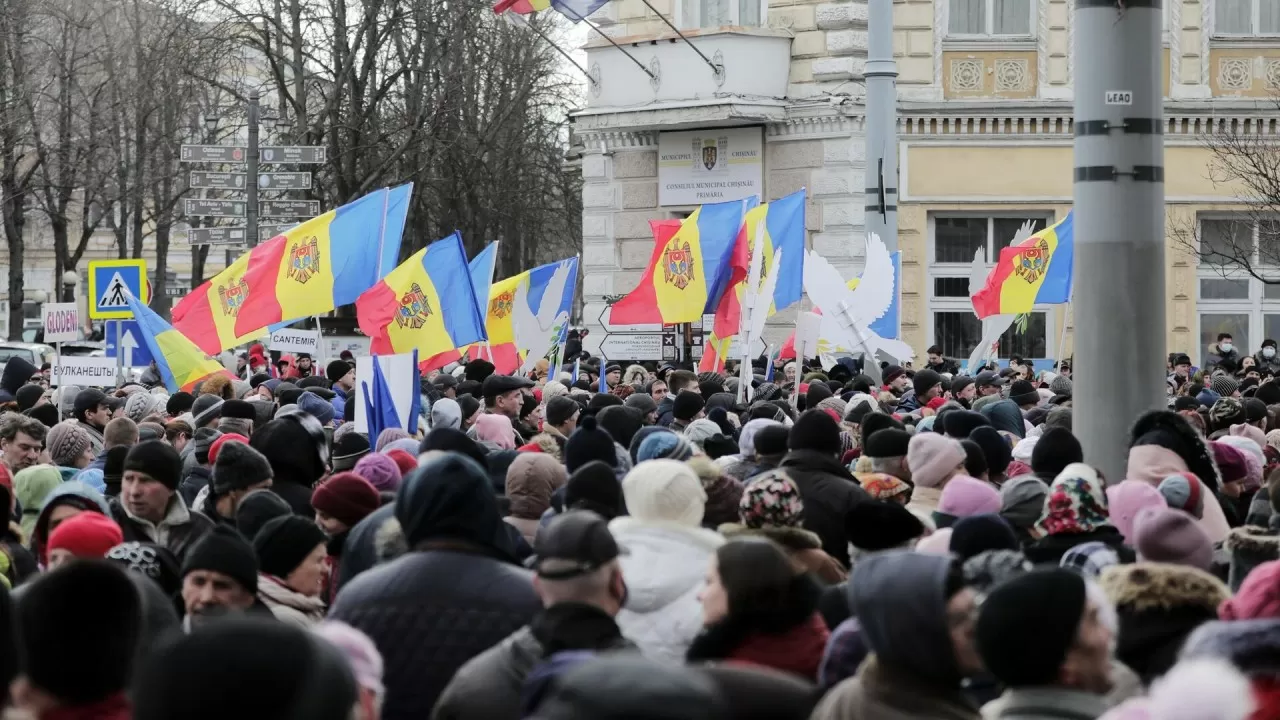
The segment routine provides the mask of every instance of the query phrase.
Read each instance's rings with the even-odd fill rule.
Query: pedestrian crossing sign
[[[127,299],[129,295],[135,296],[144,304],[149,301],[149,284],[146,279],[146,262],[141,259],[93,261],[89,263],[88,284],[89,314],[92,319],[130,319],[134,315],[129,309]]]

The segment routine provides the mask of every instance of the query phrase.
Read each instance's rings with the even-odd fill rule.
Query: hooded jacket
[[[952,563],[951,558],[904,551],[890,551],[871,555],[859,561],[850,580],[852,607],[861,627],[862,637],[873,654],[862,665],[857,675],[838,684],[829,692],[812,715],[813,720],[843,720],[847,718],[886,720],[979,720],[979,715],[960,690],[961,674],[956,665],[946,619],[946,586]]]
[[[39,510],[30,537],[30,546],[36,557],[42,564],[46,562],[45,551],[49,534],[49,518],[54,508],[60,505],[72,505],[86,511],[96,511],[111,518],[111,511],[107,501],[102,495],[83,483],[75,481],[69,481],[57,486],[48,496]]]
[[[844,527],[845,518],[852,508],[870,498],[846,467],[833,457],[814,450],[794,450],[786,456],[781,465],[800,491],[804,507],[803,526],[819,536],[824,551],[846,568],[850,565],[848,540]]]
[[[273,490],[290,504],[296,514],[309,518],[315,514],[310,502],[314,484],[326,474],[329,457],[328,447],[324,432],[318,420],[303,411],[287,411],[254,432],[249,445],[266,457],[273,471]]]
[[[628,516],[614,519],[608,526],[619,545],[628,549],[628,554],[618,557],[629,591],[628,601],[616,619],[625,636],[636,643],[647,657],[664,662],[681,663],[689,646],[702,629],[703,611],[697,596],[705,583],[705,574],[716,549],[724,543],[724,538],[713,531],[665,522],[640,520]]]
[[[361,574],[342,588],[328,617],[348,623],[370,636],[384,656],[387,700],[381,712],[384,720],[418,720],[427,716],[453,675],[468,661],[532,620],[542,604],[532,588],[532,574],[515,563],[516,549],[500,515],[484,469],[470,459],[452,452],[412,472],[402,483],[394,510],[411,552]],[[349,538],[344,564],[350,559],[351,544],[361,533],[359,524]],[[381,514],[382,508],[362,524]]]

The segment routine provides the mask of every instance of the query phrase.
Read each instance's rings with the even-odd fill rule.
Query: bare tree
[[[27,58],[31,25],[31,6],[29,0],[0,0],[0,206],[9,261],[8,286],[10,339],[21,339],[23,327],[23,250],[27,208],[31,191],[32,178],[39,166],[39,158],[31,149],[31,127],[23,108],[30,90],[31,76],[28,71]]]

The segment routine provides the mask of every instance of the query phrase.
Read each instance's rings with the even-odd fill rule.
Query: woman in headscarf
[[[1092,542],[1100,542],[1115,550],[1124,562],[1133,562],[1135,553],[1124,544],[1123,535],[1110,521],[1104,485],[1096,470],[1085,463],[1073,463],[1065,468],[1050,485],[1036,529],[1043,533],[1042,538],[1026,547],[1025,554],[1035,564],[1059,564],[1064,554],[1073,547]]]
[[[489,413],[482,415],[478,418],[475,425],[476,431],[476,438],[479,442],[486,443],[503,450],[514,450],[516,446],[514,429],[508,416]]]

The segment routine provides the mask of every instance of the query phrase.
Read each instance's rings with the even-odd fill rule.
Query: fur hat
[[[707,496],[697,475],[687,464],[674,460],[660,459],[641,462],[632,469],[623,480],[622,487],[626,504],[631,516],[640,521],[664,521],[697,528],[702,522]]]
[[[212,469],[211,490],[215,496],[221,496],[236,490],[246,490],[255,485],[271,480],[273,476],[272,468],[266,457],[245,442],[239,441],[223,442],[220,446]],[[220,440],[229,437],[224,435]]]
[[[1217,492],[1220,482],[1217,468],[1206,443],[1185,418],[1173,411],[1157,410],[1143,414],[1135,423],[1130,434],[1129,448],[1142,445],[1159,445],[1177,454],[1186,464],[1189,470],[1202,480],[1212,491]]]
[[[851,545],[859,550],[873,552],[902,547],[925,534],[925,528],[922,522],[904,506],[896,502],[874,500],[857,503],[845,516],[844,531]]]
[[[935,488],[943,484],[944,479],[950,477],[966,458],[965,451],[957,440],[933,433],[918,433],[912,437],[908,445],[907,460],[915,484],[920,487]]]
[[[331,476],[315,488],[311,497],[311,504],[314,509],[338,520],[349,527],[353,527],[370,514],[380,507],[379,490],[358,474],[351,472],[342,472]]]

